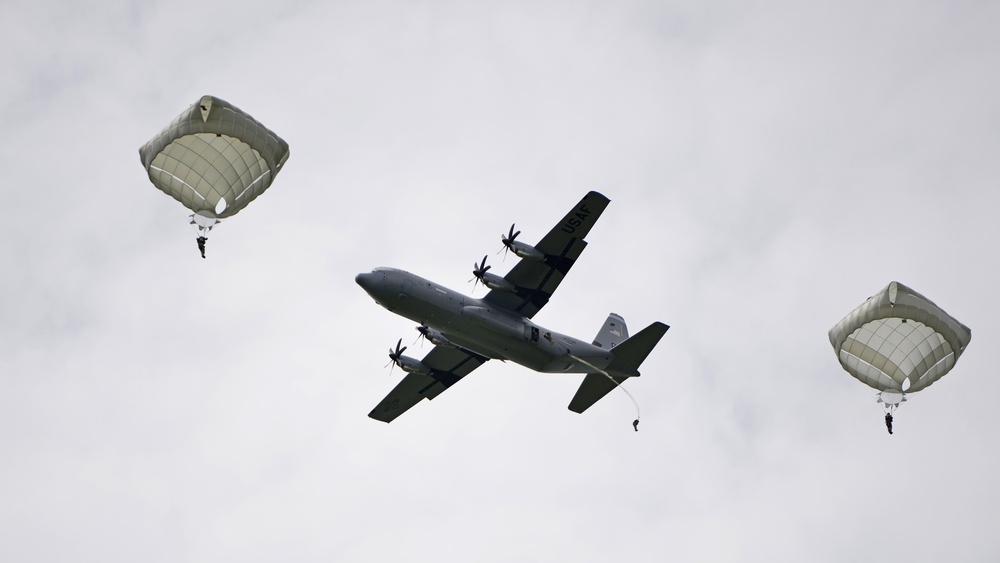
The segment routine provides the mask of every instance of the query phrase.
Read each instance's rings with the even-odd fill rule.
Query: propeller
[[[414,342],[415,345],[417,341],[421,341],[421,348],[423,345],[423,341],[427,340],[427,336],[429,329],[429,327],[425,325],[421,325],[415,328],[419,332],[418,336]]]
[[[475,290],[476,284],[483,280],[484,276],[491,267],[491,266],[486,264],[486,260],[489,255],[484,255],[481,265],[480,263],[474,263],[474,268],[473,272],[474,278],[469,280],[470,281],[475,280],[473,291]]]
[[[402,365],[400,362],[400,358],[402,354],[407,348],[406,346],[401,346],[401,337],[395,346],[395,352],[391,346],[389,350],[389,354],[390,362],[386,364],[386,366],[393,365],[390,369],[390,376],[393,369],[398,364],[402,369]]]
[[[508,234],[506,236],[502,235],[502,242],[504,247],[500,250],[504,252],[504,259],[506,258],[507,252],[513,248],[513,244],[516,238],[521,232],[519,229],[516,233],[514,230],[516,224],[512,224]],[[499,250],[497,254],[501,253]]]

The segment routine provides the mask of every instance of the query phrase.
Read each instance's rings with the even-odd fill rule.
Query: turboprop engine
[[[502,235],[502,242],[505,248],[501,250],[510,250],[516,255],[522,258],[538,261],[545,261],[545,254],[529,244],[514,240],[522,231],[513,232],[516,225],[512,224],[509,232],[506,236]]]
[[[505,279],[497,275],[488,273],[488,271],[492,266],[486,264],[487,255],[483,257],[482,263],[474,263],[473,275],[476,280],[482,282],[487,288],[512,292],[516,292],[516,287],[511,283]]]
[[[440,332],[425,325],[422,325],[415,328],[420,332],[420,334],[434,345],[446,347],[455,348],[456,346],[452,343]]]
[[[415,373],[423,375],[432,375],[433,371],[423,363],[413,358],[401,355],[408,347],[401,347],[401,338],[397,343],[395,351],[391,347],[389,350],[389,357],[392,363],[397,365],[407,373]]]

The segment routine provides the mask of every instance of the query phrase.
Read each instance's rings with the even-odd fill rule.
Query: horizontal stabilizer
[[[595,403],[606,395],[628,377],[615,377],[614,381],[606,375],[598,373],[592,373],[586,375],[580,387],[569,405],[569,410],[578,413],[582,413]]]
[[[630,377],[639,376],[639,367],[670,327],[663,323],[654,322],[643,330],[614,347],[612,359],[605,373],[588,373],[568,407],[573,412],[582,413],[624,381]],[[613,320],[609,317],[608,323]]]

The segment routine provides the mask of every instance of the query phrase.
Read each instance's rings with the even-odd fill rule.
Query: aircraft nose
[[[358,273],[355,278],[356,283],[362,287],[365,291],[371,295],[378,287],[378,274],[371,272],[366,273]]]

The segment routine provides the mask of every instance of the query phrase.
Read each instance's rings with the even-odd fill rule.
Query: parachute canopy
[[[931,385],[951,370],[971,340],[971,330],[925,297],[900,283],[893,281],[850,313],[829,331],[830,341],[844,369],[854,377],[873,388],[884,392],[879,395],[889,404],[897,404],[905,399],[904,393],[913,393]]]
[[[159,189],[179,201],[206,223],[236,214],[269,187],[289,156],[288,144],[258,121],[238,108],[218,98],[206,95],[178,116],[158,134],[139,149],[140,157],[152,183]]]

